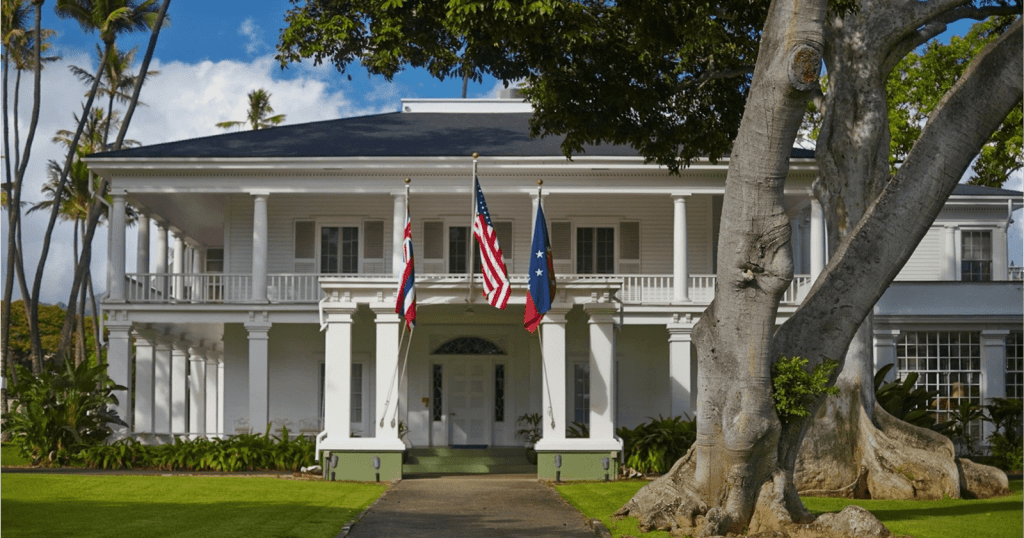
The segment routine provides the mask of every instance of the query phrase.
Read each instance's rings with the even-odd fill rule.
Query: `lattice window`
[[[504,351],[491,341],[485,339],[474,337],[460,337],[448,341],[436,349],[433,354],[438,355],[507,355]]]
[[[350,396],[350,419],[351,423],[356,424],[362,423],[363,419],[363,364],[359,363],[351,363]]]
[[[495,389],[494,418],[495,422],[503,422],[505,415],[505,368],[504,364],[497,364],[494,371]]]
[[[578,363],[574,365],[574,422],[578,422],[589,426],[590,410],[590,386],[589,382],[590,370],[588,363]]]
[[[961,273],[963,281],[992,281],[992,240],[990,231],[962,231],[962,254]]]
[[[432,394],[433,398],[432,407],[432,421],[441,421],[443,414],[443,366],[435,363],[432,370]]]
[[[1024,398],[1024,332],[1016,331],[1011,333],[1007,336],[1006,345],[1006,396],[1009,398],[1015,398],[1020,399]]]
[[[950,420],[951,411],[963,401],[968,400],[980,405],[980,369],[981,357],[980,332],[909,332],[902,335],[897,345],[897,363],[899,379],[905,379],[911,372],[916,372],[919,376],[915,386],[938,392],[933,409],[936,419],[941,422]],[[971,435],[980,440],[981,421],[971,424]]]

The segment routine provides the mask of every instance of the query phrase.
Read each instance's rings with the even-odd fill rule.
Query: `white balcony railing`
[[[137,273],[127,275],[126,298],[129,303],[184,303],[215,304],[250,303],[252,296],[252,275],[220,273],[196,274]],[[287,273],[268,275],[267,296],[270,303],[317,303],[324,295],[320,281],[321,277],[330,277],[332,281],[350,282],[357,287],[391,288],[396,284],[392,275]],[[593,284],[608,283],[616,287],[621,286],[618,297],[625,304],[670,304],[673,300],[675,278],[671,275],[565,275],[558,278],[559,285]],[[690,275],[687,295],[693,304],[709,304],[715,296],[716,275]],[[417,285],[435,289],[457,289],[466,285],[466,274],[417,274]],[[812,283],[809,275],[797,275],[782,299],[782,304],[799,304],[804,298]],[[515,288],[525,288],[529,282],[525,275],[512,275],[510,280]],[[481,275],[475,275],[478,282]]]
[[[1010,281],[1020,281],[1024,280],[1024,267],[1020,267],[1012,265],[1008,267],[1007,278]]]

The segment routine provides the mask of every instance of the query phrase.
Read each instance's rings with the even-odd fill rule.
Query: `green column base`
[[[607,475],[608,480],[615,480],[618,474],[619,464],[617,451],[605,452],[538,452],[538,479],[563,481],[604,480]],[[561,455],[561,466],[556,468],[556,455]],[[608,458],[608,471],[604,469],[604,458]]]
[[[324,451],[322,455],[321,464],[324,471],[324,479],[329,480],[354,481],[368,482],[401,480],[402,476],[402,452],[354,451]],[[374,467],[374,457],[379,457],[380,461],[379,470]]]

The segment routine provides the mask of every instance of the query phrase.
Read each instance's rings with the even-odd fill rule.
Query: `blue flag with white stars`
[[[526,329],[532,332],[538,327],[545,313],[550,310],[552,301],[556,288],[550,244],[542,204],[538,204],[538,208],[533,237],[530,260],[529,287],[525,311],[524,324]]]

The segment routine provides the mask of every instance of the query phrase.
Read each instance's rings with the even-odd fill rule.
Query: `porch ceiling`
[[[181,231],[188,237],[205,246],[214,247],[223,245],[223,231],[227,216],[228,194],[196,193],[133,193],[129,195],[130,202],[151,217],[164,221],[168,225]]]

